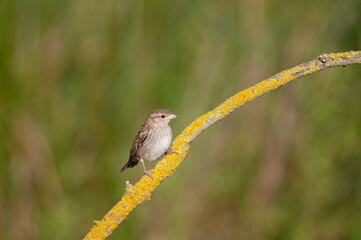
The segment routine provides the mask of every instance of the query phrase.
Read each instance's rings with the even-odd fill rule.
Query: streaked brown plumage
[[[132,168],[137,165],[139,161],[141,162],[143,167],[144,173],[152,178],[149,172],[145,169],[144,160],[153,161],[157,159],[166,153],[171,143],[172,137],[172,133],[171,129],[169,125],[170,120],[178,116],[172,114],[168,109],[157,109],[148,114],[146,120],[140,128],[133,142],[130,152],[130,156],[128,161],[121,170],[120,173],[128,168]]]

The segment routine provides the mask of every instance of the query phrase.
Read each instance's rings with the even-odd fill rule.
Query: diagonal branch
[[[317,59],[304,63],[279,73],[255,85],[236,94],[211,111],[200,117],[190,124],[173,142],[172,149],[176,154],[168,155],[156,165],[152,175],[154,179],[144,176],[133,186],[127,182],[125,192],[122,198],[104,217],[101,221],[95,221],[96,225],[93,226],[90,232],[86,235],[84,239],[104,239],[109,236],[112,232],[128,215],[136,206],[150,199],[151,194],[162,181],[173,173],[178,166],[186,157],[191,143],[201,132],[222,119],[241,106],[289,82],[328,68],[353,64],[361,64],[361,51],[352,51],[351,52],[324,54],[320,55]]]

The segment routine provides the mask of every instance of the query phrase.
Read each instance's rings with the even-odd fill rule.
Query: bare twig
[[[328,68],[353,64],[361,64],[361,51],[353,51],[351,52],[323,54],[316,59],[302,64],[281,72],[255,85],[236,94],[211,111],[192,122],[173,142],[172,149],[177,154],[168,155],[156,165],[152,175],[154,179],[147,177],[142,177],[134,186],[127,182],[125,192],[122,198],[104,217],[101,221],[96,221],[90,232],[86,235],[84,239],[104,239],[109,236],[112,232],[127,216],[136,206],[150,199],[151,194],[162,181],[171,175],[187,155],[191,142],[204,130],[222,119],[241,106],[291,81],[314,73]]]

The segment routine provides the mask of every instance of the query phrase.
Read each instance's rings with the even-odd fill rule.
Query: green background
[[[142,175],[142,168],[138,167],[119,173],[128,158],[131,144],[147,113],[157,108],[167,108],[179,116],[171,123],[174,138],[191,122],[237,92],[281,71],[312,59],[323,53],[357,50],[361,48],[361,0],[287,1],[283,0],[265,1],[196,1],[134,0],[106,1],[84,0],[62,1],[36,0],[32,1],[2,0],[0,4],[0,223],[1,239],[82,239],[90,229],[94,220],[100,220],[110,208],[120,200],[127,180],[134,184]],[[279,240],[300,239],[361,239],[361,66],[354,65],[343,68],[329,69],[289,84],[246,105],[200,135],[192,144],[188,156],[175,173],[158,187],[151,200],[137,207],[108,239],[275,239]],[[154,167],[154,163],[146,163],[148,168]]]

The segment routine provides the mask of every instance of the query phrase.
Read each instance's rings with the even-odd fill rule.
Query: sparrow
[[[149,161],[153,161],[158,159],[164,154],[166,154],[171,143],[172,139],[172,131],[169,125],[170,120],[176,118],[177,116],[166,109],[158,109],[149,113],[145,121],[141,126],[135,138],[131,147],[129,159],[128,161],[120,171],[121,172],[129,168],[132,168],[137,165],[140,160],[143,167],[144,174],[152,178],[151,174],[146,170],[144,162],[145,160]]]

